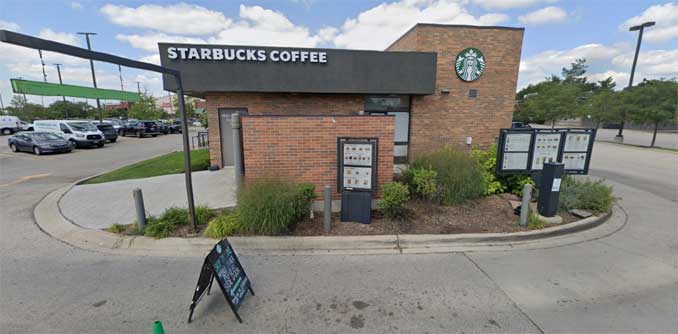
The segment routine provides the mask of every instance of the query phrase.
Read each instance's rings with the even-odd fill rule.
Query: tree
[[[62,119],[63,118],[83,118],[83,102],[78,103],[74,103],[69,101],[58,100],[49,105],[48,109],[49,109],[50,118]],[[87,110],[85,108],[85,117],[87,116],[86,112]]]
[[[540,83],[541,84],[535,95],[525,100],[523,106],[525,111],[534,118],[543,120],[551,123],[552,127],[555,127],[555,122],[560,119],[566,119],[571,118],[578,114],[579,105],[577,99],[579,91],[578,86],[571,84],[567,84],[552,81]]]
[[[569,83],[586,83],[586,79],[584,76],[589,66],[586,64],[586,60],[582,58],[577,58],[575,62],[571,64],[569,69],[563,67],[561,72],[564,82]]]
[[[195,112],[195,107],[194,100],[193,98],[188,96],[184,96],[185,108],[185,113],[187,118],[192,118],[196,117]],[[176,111],[176,114],[180,116],[179,100],[176,96],[172,98],[174,107]]]
[[[162,113],[161,109],[157,107],[156,103],[154,98],[147,93],[142,93],[140,101],[134,103],[130,108],[128,113],[128,117],[143,120],[159,119]]]
[[[47,112],[45,108],[38,104],[33,103],[29,102],[21,95],[14,95],[10,103],[10,106],[6,108],[8,115],[16,116],[25,121],[30,122],[34,121],[36,119],[43,119],[47,118]]]
[[[628,89],[628,93],[632,107],[628,111],[628,116],[635,122],[653,125],[653,134],[650,146],[654,146],[659,125],[665,124],[676,120],[676,114],[678,111],[678,85],[675,81],[659,80],[643,80],[643,82],[636,86]]]

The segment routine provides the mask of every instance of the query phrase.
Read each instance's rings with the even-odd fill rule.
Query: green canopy
[[[85,98],[93,99],[114,100],[136,102],[140,101],[140,96],[138,93],[115,90],[94,88],[71,85],[48,83],[43,82],[17,79],[11,79],[11,83],[14,93],[20,93],[33,95],[52,96],[63,96]]]

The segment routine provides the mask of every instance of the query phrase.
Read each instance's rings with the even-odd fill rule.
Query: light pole
[[[118,66],[119,74],[121,89],[121,91],[124,91],[123,79],[122,78],[121,66],[119,64]]]
[[[76,33],[85,36],[88,50],[91,50],[90,38],[88,37],[91,35],[97,35],[96,33],[90,32],[80,32]],[[92,58],[91,60],[89,58],[92,76],[92,77],[94,88],[98,88],[97,87],[95,72]],[[100,101],[97,97],[96,101],[98,114],[99,116],[99,121],[102,122],[102,113],[101,108]]]
[[[54,65],[56,66],[58,75],[59,83],[62,84],[63,84],[60,68],[61,64],[56,63],[52,65]],[[66,102],[65,96],[62,96],[64,102]]]
[[[649,21],[639,25],[633,26],[629,28],[629,31],[639,31],[638,37],[637,44],[631,70],[629,84],[627,88],[631,88],[633,84],[634,75],[640,48],[644,29],[655,25],[655,21]],[[623,115],[618,134],[617,133],[616,139],[621,142],[623,141],[623,131],[625,124],[626,115]]]

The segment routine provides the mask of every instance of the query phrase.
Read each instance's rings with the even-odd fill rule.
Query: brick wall
[[[450,26],[445,25],[419,24],[390,46],[386,51],[430,51],[437,52],[436,88],[434,95],[412,97],[410,149],[410,156],[419,154],[444,145],[465,145],[466,136],[472,136],[474,145],[485,147],[493,142],[500,128],[510,126],[513,112],[517,80],[522,46],[523,29],[488,27]],[[468,47],[476,47],[484,54],[486,61],[486,68],[483,74],[477,81],[465,82],[458,78],[455,72],[454,61],[458,53]],[[478,89],[478,98],[468,98],[469,89]],[[441,95],[442,88],[450,91],[450,95]]]
[[[218,108],[246,108],[250,115],[265,115],[269,114],[282,115],[320,115],[334,114],[341,115],[348,115],[355,114],[364,109],[364,99],[363,95],[339,94],[300,94],[278,93],[219,93],[206,96],[208,115],[211,164],[222,167],[221,160],[221,147]]]
[[[368,137],[379,138],[378,157],[378,188],[393,179],[393,160],[394,118],[390,116],[324,116],[248,116],[242,117],[245,176],[246,180],[272,175],[281,176],[298,183],[315,183],[317,196],[322,196],[323,185],[328,184],[333,186],[334,198],[340,198],[336,192],[337,164],[337,137]]]

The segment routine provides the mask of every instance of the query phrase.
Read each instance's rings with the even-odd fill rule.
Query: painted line
[[[45,178],[52,174],[49,173],[44,173],[46,174],[38,174],[26,176],[21,177],[16,180],[9,183],[4,184],[0,184],[0,187],[4,187],[19,184],[19,183],[34,179]]]

